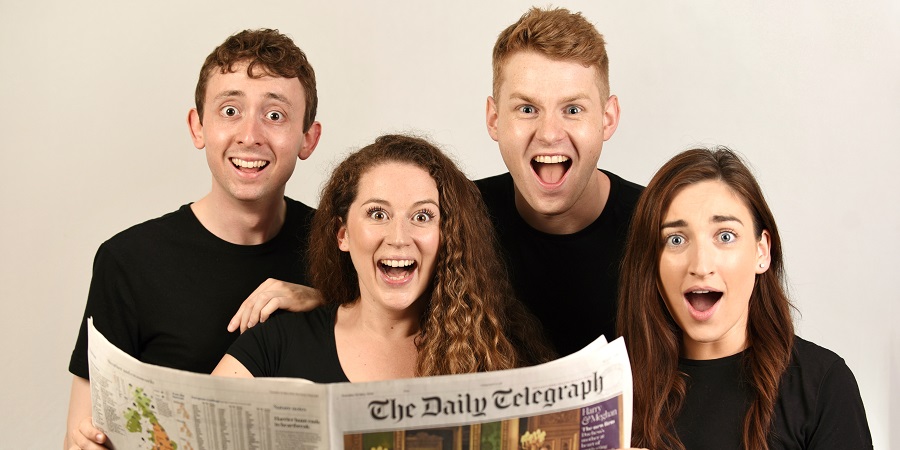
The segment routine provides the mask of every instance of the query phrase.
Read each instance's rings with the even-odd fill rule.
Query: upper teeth
[[[711,292],[707,290],[695,290],[697,291],[692,291],[692,293],[697,294],[705,294]]]
[[[548,156],[548,155],[535,156],[534,160],[539,163],[544,163],[548,164],[553,163],[560,163],[565,162],[569,160],[569,158],[565,156],[559,155]]]
[[[412,260],[381,260],[381,263],[387,266],[394,267],[405,267],[410,266],[415,262]]]
[[[251,161],[247,161],[237,158],[231,158],[232,163],[240,167],[245,168],[256,168],[261,167],[267,164],[267,162],[262,160]]]

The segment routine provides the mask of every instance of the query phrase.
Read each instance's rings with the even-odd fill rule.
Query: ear
[[[770,233],[766,230],[763,231],[757,245],[758,249],[756,272],[758,274],[762,274],[768,270],[771,262],[771,257],[770,252],[771,246]]]
[[[311,124],[309,129],[304,133],[302,145],[297,157],[301,160],[305,160],[310,156],[317,146],[321,133],[321,124],[316,121]]]
[[[603,140],[605,141],[611,138],[615,131],[616,131],[620,115],[620,110],[617,96],[612,95],[607,99],[605,110],[603,116]]]
[[[339,228],[337,233],[337,237],[338,245],[339,249],[345,252],[349,252],[350,248],[349,247],[349,236],[347,232],[347,227],[343,223]]]
[[[488,132],[491,137],[494,141],[498,141],[498,132],[497,128],[498,116],[498,112],[496,103],[492,96],[488,96],[486,104],[486,123]]]
[[[201,149],[205,148],[205,141],[203,133],[203,126],[201,122],[199,114],[196,108],[191,108],[188,115],[187,120],[193,143],[196,149]]]

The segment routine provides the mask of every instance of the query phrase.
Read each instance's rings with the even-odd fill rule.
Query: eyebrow
[[[362,203],[363,205],[371,203],[377,203],[391,206],[391,204],[389,201],[379,198],[370,198],[370,199]],[[437,207],[438,205],[437,201],[430,199],[425,199],[414,202],[413,205],[415,207],[420,206],[426,204],[431,204]]]
[[[526,94],[518,93],[518,92],[514,92],[510,94],[509,98],[513,100],[518,99],[528,103],[534,104],[538,102]],[[560,103],[570,103],[581,100],[588,100],[591,98],[586,94],[575,94],[577,95],[570,96],[563,99]]]
[[[222,92],[215,97],[216,100],[225,98],[236,97],[246,97],[245,91],[237,90],[228,90]],[[267,98],[273,99],[284,103],[292,107],[292,103],[288,99],[288,98],[280,94],[272,92],[268,92],[265,96]]]
[[[222,92],[215,96],[216,100],[225,98],[234,97],[245,97],[246,95],[243,91],[237,90],[228,90]]]
[[[744,225],[742,221],[735,216],[725,215],[713,215],[710,221],[712,223],[736,222],[742,225]],[[670,228],[687,227],[687,222],[681,219],[669,222],[666,222],[661,225],[661,229]]]

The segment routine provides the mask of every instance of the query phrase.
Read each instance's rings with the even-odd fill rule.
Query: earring
[[[759,263],[759,268],[764,268],[765,266],[765,264],[763,263]]]

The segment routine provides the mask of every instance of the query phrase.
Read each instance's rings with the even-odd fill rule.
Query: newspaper
[[[270,450],[291,449],[405,450],[580,450],[630,447],[632,399],[632,377],[627,354],[621,338],[609,343],[602,337],[579,352],[548,363],[532,367],[484,373],[430,377],[375,382],[318,384],[299,379],[277,378],[240,379],[216,377],[141,363],[109,343],[89,322],[89,360],[94,424],[107,434],[111,448],[195,450],[232,449]]]

